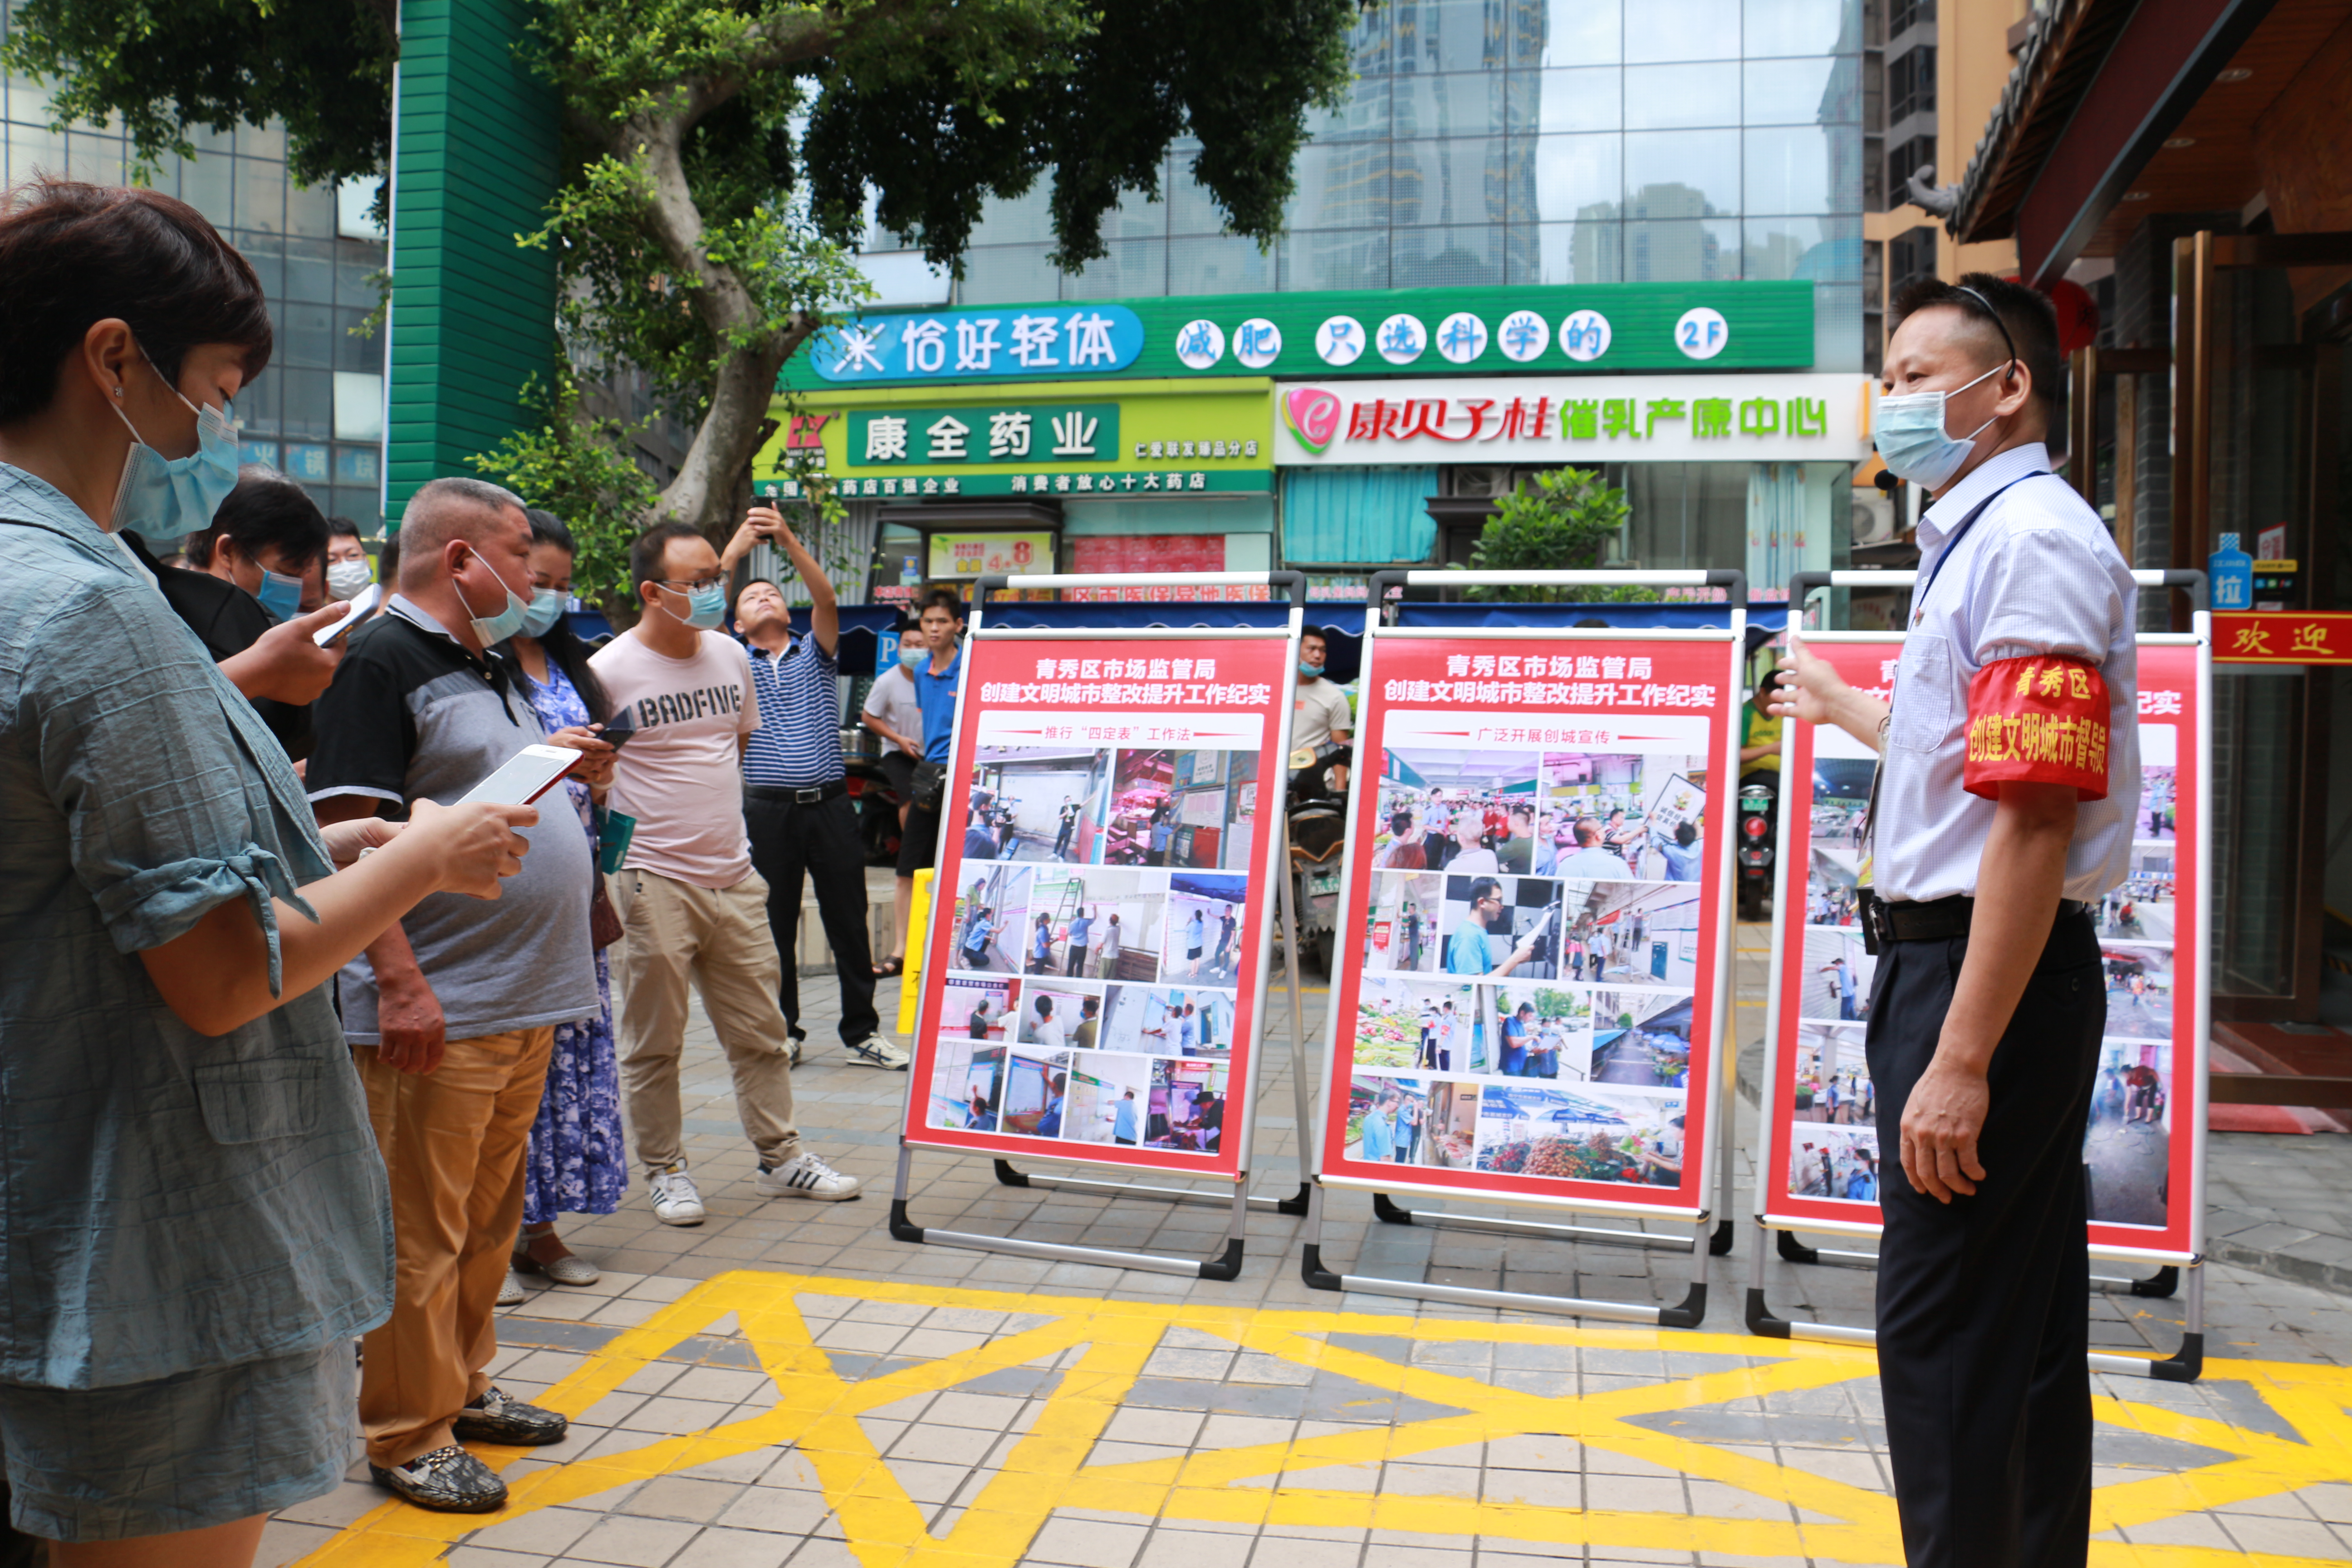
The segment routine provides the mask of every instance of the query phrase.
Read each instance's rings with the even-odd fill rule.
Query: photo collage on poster
[[[1790,1133],[1789,1190],[1792,1195],[1875,1204],[1880,1178],[1874,1095],[1864,1050],[1874,961],[1865,951],[1857,893],[1874,762],[1865,759],[1815,755],[1814,791],[1809,814],[1803,940],[1789,955],[1796,963],[1800,999],[1792,1124]]]
[[[2143,771],[2129,879],[2095,909],[2106,991],[2106,1020],[2084,1151],[2093,1222],[2158,1226],[2166,1224],[2173,1046],[2173,975],[2175,726],[2142,723]],[[1875,1203],[1881,1176],[1875,1100],[1864,1048],[1875,962],[1865,952],[1855,897],[1872,764],[1864,760],[1816,757],[1799,984],[1801,998],[1788,1190],[1793,1196]]]
[[[1241,977],[1255,968],[1243,943],[1259,801],[1255,750],[981,746],[975,752],[961,855],[943,917],[951,922],[952,942],[939,1014],[928,1120],[935,1127],[1210,1155],[1222,1148]]]
[[[1682,1180],[1696,986],[1700,969],[1701,880],[1706,862],[1706,756],[1684,752],[1574,752],[1529,746],[1406,746],[1383,751],[1372,839],[1363,963],[1346,1038],[1353,1048],[1344,1155],[1351,1160],[1580,1181],[1676,1187]]]
[[[2107,1224],[2159,1226],[2167,1223],[2172,1101],[2175,985],[2174,955],[2177,837],[2175,818],[2179,726],[2144,721],[2138,726],[2142,757],[2141,788],[2132,827],[2133,846],[2128,878],[2095,908],[2107,1010],[2084,1146],[2090,1220]]]

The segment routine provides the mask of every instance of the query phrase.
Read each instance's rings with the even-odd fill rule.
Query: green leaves
[[[1593,569],[1601,564],[1605,541],[1622,531],[1632,510],[1622,489],[1607,485],[1598,472],[1567,468],[1542,473],[1499,500],[1472,552],[1471,571],[1549,571]],[[1616,588],[1487,587],[1468,589],[1472,598],[1527,602],[1632,602],[1655,599],[1654,590],[1626,585]]]
[[[628,550],[657,498],[658,486],[631,458],[628,436],[651,421],[631,426],[617,419],[595,417],[583,407],[580,387],[568,366],[559,363],[551,384],[533,380],[524,390],[524,401],[544,416],[537,428],[516,430],[490,452],[471,458],[473,467],[564,521],[579,546],[574,563],[575,593],[613,615],[634,601],[627,564]]]

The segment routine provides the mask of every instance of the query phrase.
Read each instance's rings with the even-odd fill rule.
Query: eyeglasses
[[[726,581],[725,575],[721,574],[694,580],[682,584],[676,580],[655,580],[662,585],[676,591],[704,592],[723,586]]]

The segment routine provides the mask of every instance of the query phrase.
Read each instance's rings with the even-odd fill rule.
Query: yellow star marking
[[[1673,1412],[1834,1385],[1874,1374],[1874,1355],[1850,1347],[1712,1334],[1155,1302],[1130,1302],[744,1271],[715,1279],[612,1340],[542,1400],[576,1417],[642,1369],[733,1312],[777,1393],[763,1414],[537,1469],[515,1481],[498,1516],[441,1515],[389,1500],[304,1559],[302,1568],[426,1568],[471,1531],[625,1485],[761,1449],[793,1447],[810,1463],[862,1568],[1016,1568],[1038,1531],[1062,1505],[1181,1526],[1185,1521],[1399,1531],[1426,1535],[1734,1555],[1808,1557],[1819,1563],[1892,1563],[1903,1559],[1895,1506],[1887,1496],[1636,1422]],[[1198,1450],[1180,1458],[1089,1465],[1087,1458],[1167,1331],[1177,1327],[1229,1342],[1240,1350],[1346,1377],[1387,1395],[1462,1412],[1284,1442]],[[2096,1418],[2111,1426],[2229,1455],[2220,1463],[2107,1485],[2095,1495],[2094,1533],[2138,1527],[2352,1478],[2352,1372],[2327,1367],[2208,1360],[2205,1379],[2242,1383],[2297,1436],[2290,1440],[2130,1396],[2099,1400]],[[1376,1476],[1382,1463],[1527,1435],[1549,1435],[1746,1493],[1784,1518],[1732,1518],[1608,1507],[1606,1478],[1587,1481],[1587,1507],[1286,1484],[1284,1476],[1351,1466]],[[994,1475],[942,1535],[936,1535],[866,1435],[858,1416],[913,1396],[1075,1350],[1080,1352]],[[1402,1364],[1333,1342],[1336,1336],[1400,1336],[1425,1343],[1536,1345],[1741,1356],[1762,1363],[1580,1395],[1538,1396],[1436,1366]],[[794,1300],[803,1295],[1021,1314],[1046,1321],[979,1347],[854,1382],[837,1374]],[[2329,1560],[2093,1540],[2089,1558],[2095,1568],[2305,1568]],[[501,1469],[531,1450],[482,1447],[485,1461]]]

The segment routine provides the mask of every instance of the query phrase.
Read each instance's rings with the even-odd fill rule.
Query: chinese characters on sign
[[[1126,306],[1101,304],[1066,309],[1041,307],[934,312],[913,316],[855,321],[824,331],[812,344],[812,363],[820,376],[833,383],[936,377],[945,381],[991,376],[1047,378],[1056,374],[1108,374],[1130,365],[1143,348],[1145,333],[1139,318]]]
[[[1277,388],[1276,462],[1368,463],[1494,461],[1591,461],[1597,447],[1620,447],[1625,459],[1643,461],[1837,461],[1856,459],[1869,449],[1862,426],[1864,379],[1833,374],[1759,373],[1713,376],[1545,376],[1465,382],[1423,379],[1288,384]]]
[[[2292,612],[2217,613],[2212,616],[2214,659],[2221,662],[2352,665],[2352,614]]]
[[[1580,440],[1656,437],[1661,421],[1686,421],[1688,433],[1698,439],[1732,437],[1735,408],[1740,435],[1824,436],[1828,430],[1827,402],[1820,398],[1578,398],[1479,397],[1356,400],[1349,407],[1347,439],[1357,441],[1403,441],[1423,437],[1452,442],[1564,437]]]
[[[935,578],[972,578],[983,575],[1049,573],[1055,569],[1054,535],[1045,532],[952,535],[934,532],[929,539],[929,576]]]
[[[1118,453],[1119,404],[1103,403],[1071,405],[1029,405],[992,409],[978,407],[922,409],[893,408],[853,411],[849,416],[847,461],[855,466],[987,463],[1028,465],[1038,461],[1094,462],[1115,460]]]
[[[1611,706],[1654,708],[1712,708],[1717,704],[1718,687],[1704,683],[1660,683],[1653,680],[1653,658],[1643,656],[1584,656],[1532,652],[1521,654],[1448,654],[1444,679],[1391,679],[1381,691],[1385,701],[1486,708],[1532,707],[1575,710]]]

